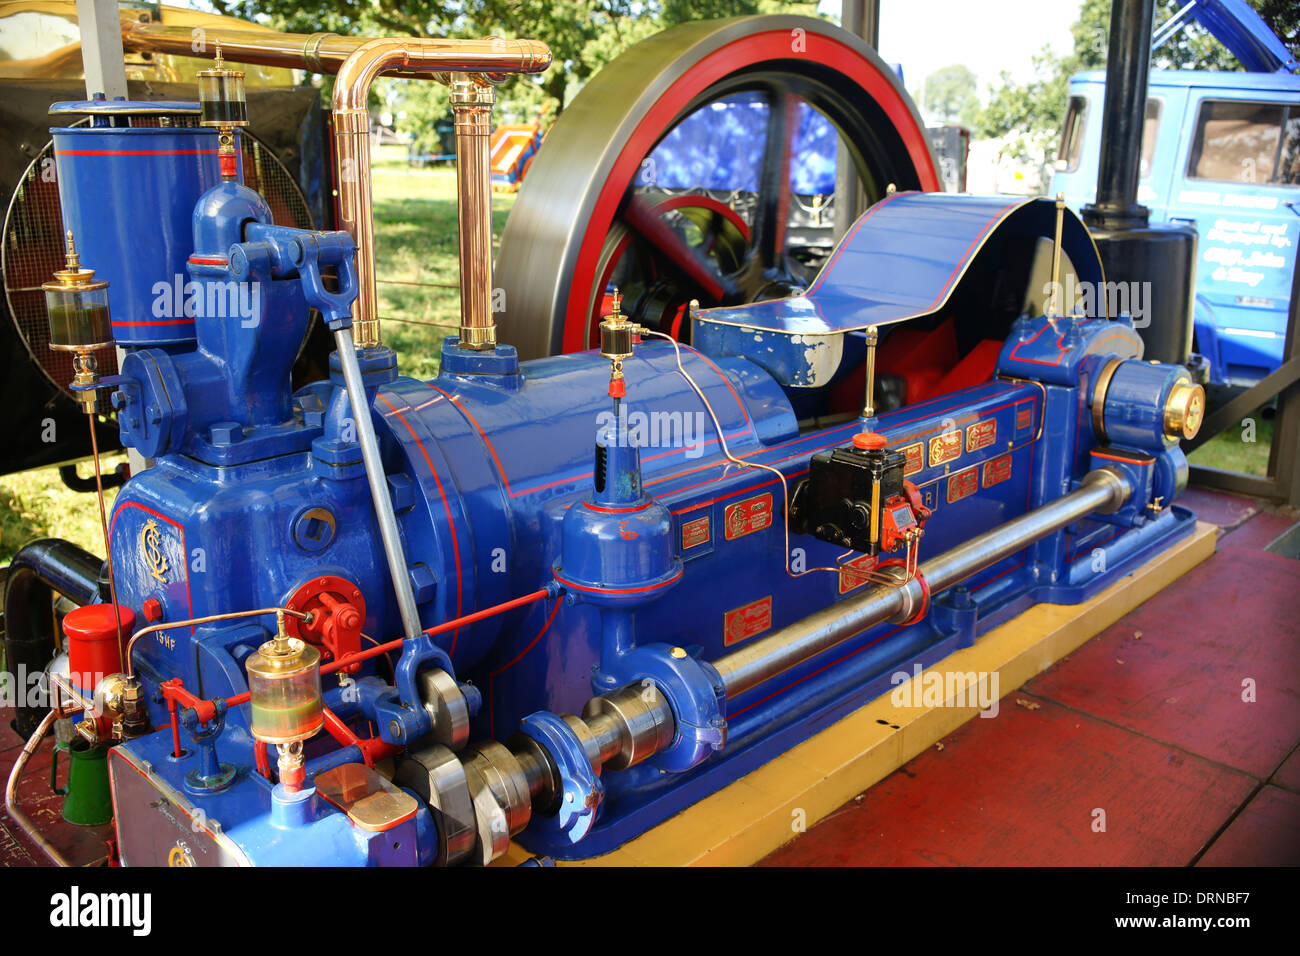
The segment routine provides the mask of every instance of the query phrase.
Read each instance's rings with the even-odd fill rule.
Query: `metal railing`
[[[1203,465],[1190,464],[1190,480],[1193,484],[1230,492],[1277,500],[1300,508],[1300,259],[1294,267],[1287,331],[1281,365],[1262,380],[1208,415],[1197,437],[1182,446],[1189,454],[1223,431],[1240,426],[1244,419],[1277,397],[1277,408],[1266,476],[1251,475]]]

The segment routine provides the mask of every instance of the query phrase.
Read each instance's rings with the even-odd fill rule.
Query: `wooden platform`
[[[1014,702],[1016,690],[1211,556],[1215,550],[1216,526],[1201,522],[1192,536],[1084,604],[1073,606],[1043,604],[1036,606],[978,639],[973,647],[953,653],[932,671],[996,674],[1001,701],[996,718],[970,721],[979,713],[975,706],[953,706],[955,694],[936,706],[895,707],[890,694],[873,701],[816,736],[610,854],[568,865],[747,865],[759,861],[936,744],[968,721],[1003,728],[1023,709]],[[503,862],[522,862],[529,854],[515,845]],[[959,688],[966,703],[973,698],[963,688]],[[980,774],[997,774],[996,768],[984,768]],[[1023,841],[1011,841],[1010,845],[1023,850]]]

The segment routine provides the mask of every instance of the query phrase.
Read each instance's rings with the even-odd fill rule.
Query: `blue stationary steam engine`
[[[854,224],[801,295],[690,312],[690,347],[624,315],[617,295],[599,326],[599,349],[526,361],[497,340],[482,288],[466,290],[460,335],[446,338],[434,380],[407,378],[377,335],[368,221],[344,233],[276,227],[264,200],[242,185],[233,150],[239,122],[237,73],[219,65],[206,75],[202,122],[133,126],[130,102],[67,104],[93,122],[54,131],[71,261],[47,288],[65,323],[53,340],[76,352],[84,402],[111,395],[124,443],[152,463],[124,485],[109,515],[113,595],[68,614],[64,691],[87,704],[80,735],[108,746],[118,850],[124,864],[488,864],[515,840],[534,853],[572,859],[606,853],[749,772],[887,689],[890,673],[933,663],[1034,603],[1085,601],[1192,530],[1195,516],[1175,504],[1188,475],[1178,441],[1198,428],[1204,398],[1182,367],[1143,362],[1141,340],[1125,316],[1108,316],[1101,265],[1084,225],[1057,202],[893,191]],[[291,393],[289,370],[315,308],[337,336],[330,378]],[[486,232],[486,156],[462,153],[462,258]],[[125,650],[120,673],[83,675],[86,647],[108,648]],[[110,342],[126,350],[119,376],[98,378],[87,350]],[[451,95],[470,118],[483,93],[466,80]],[[1060,289],[1097,289],[1083,304],[1062,301]],[[827,414],[845,396],[856,412]],[[1045,304],[1024,292],[1048,285]]]

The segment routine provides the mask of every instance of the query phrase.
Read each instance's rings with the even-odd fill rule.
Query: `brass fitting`
[[[1164,410],[1164,428],[1166,436],[1175,440],[1196,438],[1203,422],[1206,404],[1205,393],[1203,387],[1185,378],[1177,382],[1170,391]]]
[[[869,326],[864,332],[864,336],[866,348],[865,371],[865,397],[862,418],[869,420],[875,417],[874,395],[876,372],[876,351],[879,339],[878,326]]]

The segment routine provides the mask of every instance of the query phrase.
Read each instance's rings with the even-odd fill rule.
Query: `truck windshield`
[[[1152,168],[1152,161],[1155,151],[1163,105],[1163,99],[1148,99],[1145,110],[1140,162],[1140,178],[1145,179],[1150,176]]]
[[[1057,168],[1070,173],[1077,170],[1081,158],[1088,101],[1085,97],[1075,96],[1070,98],[1061,140],[1058,150],[1058,159]]]
[[[1088,110],[1088,99],[1081,96],[1074,96],[1070,98],[1058,152],[1057,170],[1065,172],[1073,172],[1078,170],[1083,149]],[[1156,144],[1163,103],[1161,99],[1149,99],[1146,105],[1140,163],[1140,178],[1145,179],[1149,177]]]
[[[1188,166],[1189,178],[1231,183],[1277,185],[1300,185],[1300,108],[1274,103],[1249,102],[1236,100],[1206,100],[1200,105]]]

